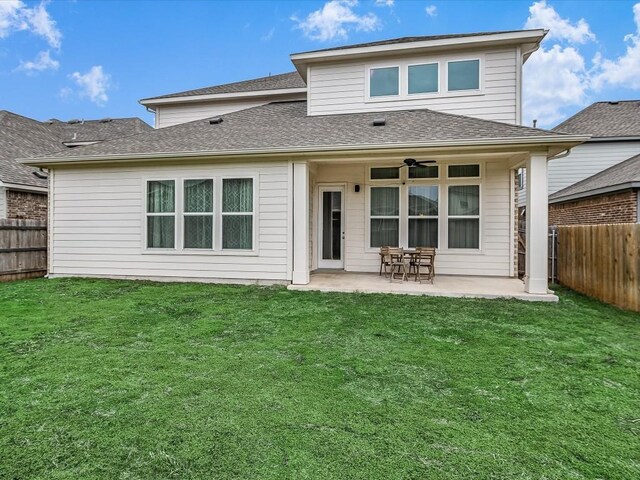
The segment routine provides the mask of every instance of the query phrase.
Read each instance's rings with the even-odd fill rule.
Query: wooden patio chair
[[[413,257],[410,266],[410,270],[415,276],[414,281],[419,281],[421,284],[423,279],[430,281],[432,285],[433,283],[435,275],[435,257],[436,253],[435,248],[429,247],[416,247],[416,253]]]
[[[404,252],[402,248],[389,247],[387,252],[387,256],[389,260],[390,271],[391,273],[390,277],[390,281],[393,282],[397,275],[402,274],[401,281],[407,280],[407,270],[405,261]]]
[[[384,247],[380,247],[380,271],[379,275],[381,276],[384,270],[385,279],[387,276],[387,269],[390,265],[390,260],[388,256],[388,252],[389,248],[388,246],[382,246]]]

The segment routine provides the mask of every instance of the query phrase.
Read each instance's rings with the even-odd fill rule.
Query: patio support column
[[[527,181],[526,186],[527,190],[526,209],[526,253],[525,292],[533,294],[548,294],[548,207],[547,160],[547,152],[535,152],[530,155],[526,164]]]
[[[307,162],[293,162],[293,190],[292,194],[293,208],[293,262],[292,283],[303,285],[309,283],[309,185],[309,170]]]

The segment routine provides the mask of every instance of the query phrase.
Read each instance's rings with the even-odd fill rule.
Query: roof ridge
[[[191,96],[196,96],[199,94],[193,94],[192,92],[209,89],[228,87],[250,82],[254,82],[294,75],[299,75],[298,71],[295,70],[276,74],[271,74],[263,76],[251,78],[218,84],[204,86],[167,94],[144,98],[138,102],[142,102],[150,100],[183,96],[187,96],[187,94],[191,94]],[[295,87],[283,87],[286,88],[297,88]],[[207,93],[203,93],[200,95],[207,95]],[[264,90],[273,90],[272,88]],[[256,92],[260,90],[252,90]]]

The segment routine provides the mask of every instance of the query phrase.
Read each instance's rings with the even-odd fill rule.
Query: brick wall
[[[637,223],[637,191],[625,191],[627,192],[616,193],[577,200],[560,204],[549,204],[549,225],[584,225],[630,223]]]
[[[35,193],[8,190],[6,191],[7,209],[7,218],[22,219],[47,220],[47,195]]]

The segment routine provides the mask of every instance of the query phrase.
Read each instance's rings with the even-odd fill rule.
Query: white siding
[[[600,172],[633,156],[640,154],[640,142],[633,141],[625,142],[588,142],[573,148],[567,157],[550,161],[548,165],[548,189],[549,195],[565,188]],[[518,191],[518,206],[523,207],[526,203],[526,187]],[[523,176],[526,185],[526,169]]]
[[[589,142],[573,148],[571,152],[567,157],[549,162],[548,171],[549,194],[553,193],[606,169],[640,153],[640,142]]]
[[[287,266],[289,221],[288,216],[288,165],[284,162],[266,164],[256,163],[241,167],[234,165],[174,165],[170,166],[56,169],[52,214],[52,243],[51,274],[60,276],[83,275],[197,279],[252,281],[286,281],[289,275]],[[257,204],[254,221],[257,234],[256,253],[236,254],[160,253],[145,251],[143,247],[145,181],[149,179],[168,178],[201,178],[252,174],[256,178]]]
[[[155,107],[156,109],[156,128],[160,128],[221,115],[254,107],[266,104],[270,102],[281,100],[302,100],[306,99],[306,93],[289,95],[274,97],[264,97],[254,98],[221,100],[178,104],[168,104]]]
[[[308,84],[308,113],[314,115],[421,108],[428,108],[439,111],[510,123],[517,123],[517,71],[518,67],[517,52],[515,48],[456,54],[393,58],[373,63],[363,60],[324,66],[312,66],[309,73]],[[440,61],[440,94],[418,98],[402,99],[387,101],[368,101],[366,97],[366,73],[371,66],[381,66],[400,65],[404,67],[408,64],[432,61]],[[465,94],[460,92],[446,93],[446,60],[481,58],[481,93]],[[402,80],[404,68],[401,68],[401,84],[407,84]]]
[[[0,219],[6,218],[7,214],[6,209],[7,208],[6,203],[6,188],[2,187],[0,187]]]
[[[481,249],[477,252],[463,252],[452,250],[447,251],[444,244],[438,251],[436,263],[437,274],[510,276],[510,243],[512,236],[510,229],[510,204],[513,200],[510,186],[509,171],[503,162],[486,162],[481,181]],[[318,186],[324,183],[346,183],[345,214],[345,270],[356,272],[378,272],[380,259],[377,250],[368,248],[367,239],[368,222],[366,192],[368,169],[363,165],[325,165],[318,167],[312,197],[314,204],[314,215],[317,219]],[[442,233],[447,227],[446,211],[441,204],[439,226],[441,242],[443,237]],[[316,266],[318,229],[317,222],[312,237],[314,241],[312,255]],[[354,187],[357,184],[361,186],[360,192],[356,193]],[[441,199],[446,193],[441,185]]]

